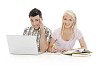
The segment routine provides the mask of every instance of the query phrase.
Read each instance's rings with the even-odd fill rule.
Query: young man
[[[51,30],[45,26],[44,25],[42,21],[43,21],[42,14],[40,10],[36,8],[35,8],[31,10],[29,14],[29,16],[31,23],[32,26],[30,27],[28,27],[24,30],[23,35],[26,35],[37,36],[37,40],[36,41],[38,45],[39,50],[40,52],[44,52],[48,49],[49,41],[50,43],[51,34]]]

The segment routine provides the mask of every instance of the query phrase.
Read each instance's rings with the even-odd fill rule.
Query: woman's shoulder
[[[78,29],[75,30],[75,35],[79,38],[83,37],[82,36],[82,34],[80,30]]]
[[[59,35],[61,28],[56,28],[53,33],[52,36],[55,40],[59,38],[60,34]]]
[[[61,31],[61,27],[60,27],[56,29],[55,28],[54,32],[60,32]]]
[[[77,28],[76,31],[77,33],[81,33],[80,29]]]

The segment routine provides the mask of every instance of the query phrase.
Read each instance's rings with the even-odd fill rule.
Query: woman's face
[[[63,17],[63,24],[64,28],[71,28],[74,22],[74,20],[72,16],[68,14],[65,14]]]
[[[30,18],[31,23],[35,30],[38,30],[40,27],[40,19],[39,15],[32,17],[31,15]]]

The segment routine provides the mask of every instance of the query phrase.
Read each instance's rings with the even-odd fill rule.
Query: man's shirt
[[[41,36],[41,30],[39,28],[37,31],[33,29],[35,28],[31,27],[33,26],[25,28],[24,33],[23,31],[23,35],[26,35],[31,36],[29,35],[34,36],[38,37],[36,39],[36,41],[38,45],[39,50],[40,49],[39,45]],[[45,31],[45,35],[48,42],[50,42],[51,37],[51,33],[52,34],[50,29],[44,26]]]

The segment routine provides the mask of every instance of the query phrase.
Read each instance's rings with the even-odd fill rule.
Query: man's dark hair
[[[33,17],[39,15],[40,18],[42,18],[42,14],[40,10],[36,8],[35,8],[31,10],[29,14],[29,18],[31,15]]]

